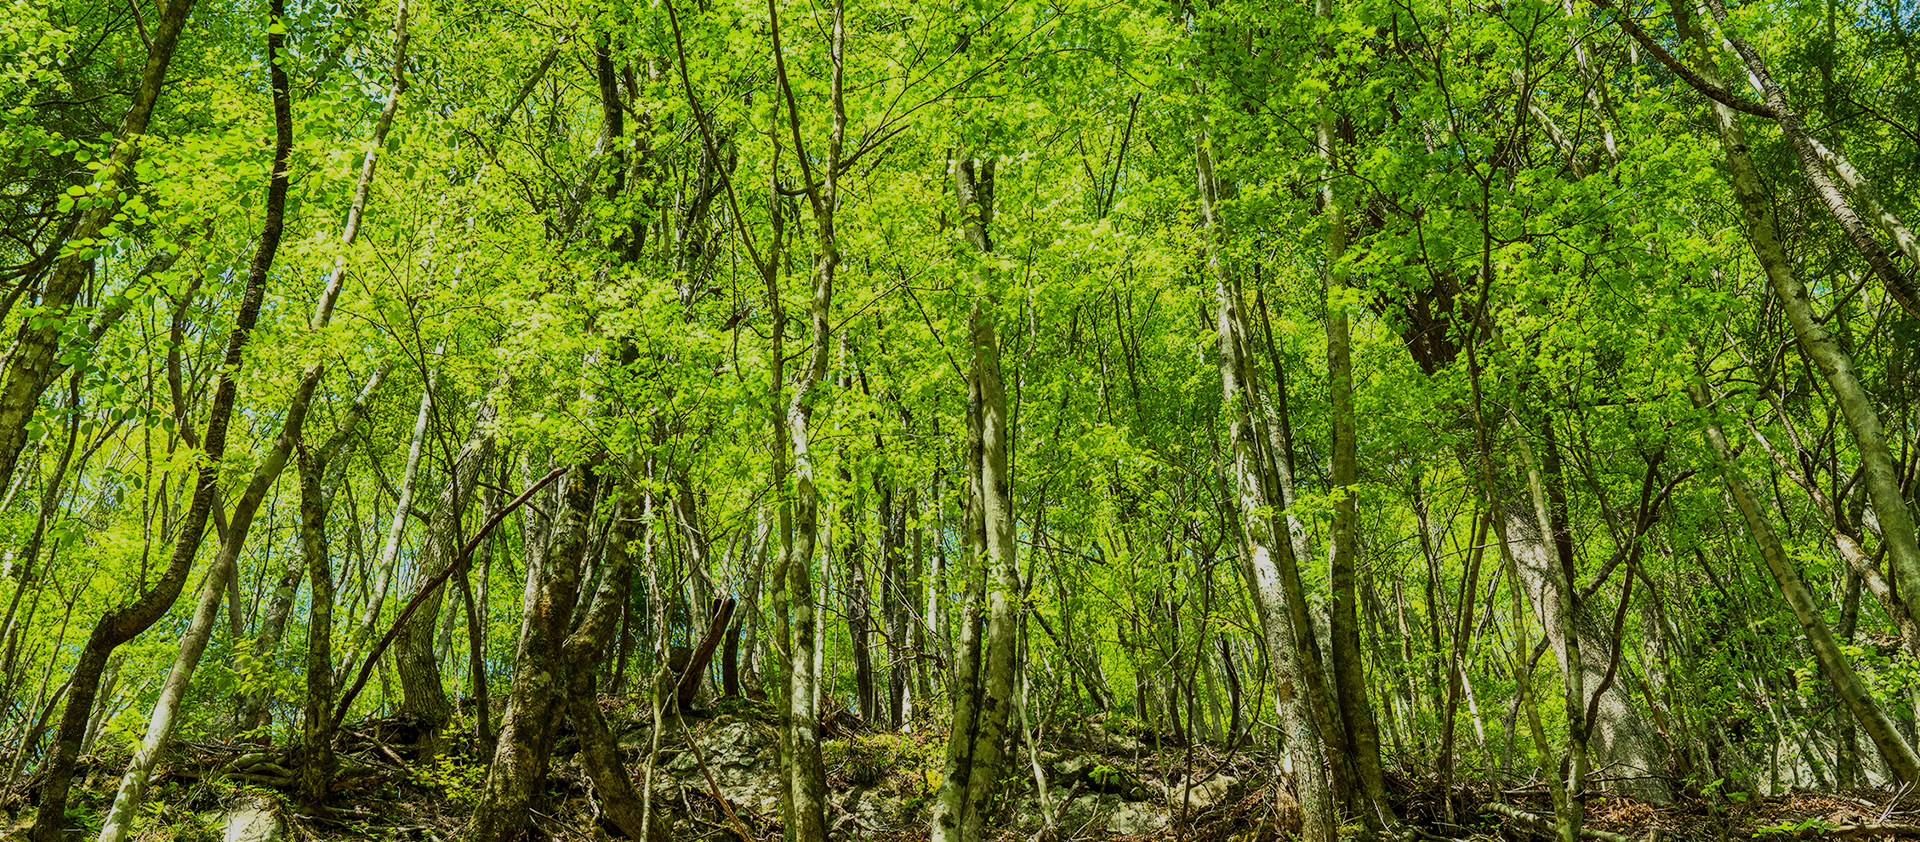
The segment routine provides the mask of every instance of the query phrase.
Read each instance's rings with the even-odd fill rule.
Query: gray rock
[[[1086,794],[1075,798],[1066,808],[1063,814],[1063,823],[1070,822],[1076,828],[1089,822],[1094,819],[1101,805],[1101,799],[1095,794]]]
[[[1234,787],[1239,783],[1238,779],[1225,775],[1219,775],[1206,781],[1189,786],[1179,783],[1164,785],[1167,801],[1176,810],[1180,809],[1184,799],[1186,809],[1192,814],[1212,809],[1228,800]]]
[[[1115,796],[1090,793],[1079,794],[1068,801],[1069,789],[1053,788],[1046,809],[1032,793],[1020,796],[1013,805],[1011,826],[1025,835],[1039,828],[1049,817],[1053,818],[1062,838],[1084,829],[1098,819],[1109,807],[1120,802]]]
[[[1092,769],[1098,764],[1094,757],[1081,755],[1061,759],[1052,764],[1052,770],[1054,774],[1054,782],[1063,785],[1069,785],[1074,782],[1087,782]]]
[[[1145,751],[1145,745],[1130,735],[1109,729],[1104,722],[1096,721],[1089,723],[1088,738],[1092,746],[1103,753],[1121,755],[1133,755]]]
[[[272,803],[261,799],[249,799],[234,806],[225,813],[222,823],[223,829],[223,842],[283,842],[286,838],[286,826],[278,814],[274,812]]]
[[[1116,806],[1108,819],[1107,828],[1109,832],[1118,835],[1145,835],[1157,833],[1167,828],[1170,822],[1168,814],[1159,808],[1147,803],[1123,802]]]
[[[774,759],[775,737],[747,722],[737,720],[714,727],[701,736],[699,743],[710,767],[717,769],[726,767],[757,768],[771,764]]]
[[[835,828],[850,834],[852,838],[862,838],[876,833],[897,830],[917,822],[918,817],[909,810],[907,800],[888,788],[880,786],[868,787],[854,787],[842,796],[828,795],[838,813],[831,819]]]
[[[768,729],[743,720],[717,722],[703,730],[695,728],[700,756],[686,750],[685,736],[678,732],[662,735],[672,739],[673,743],[662,742],[663,756],[670,750],[677,752],[662,758],[659,770],[676,784],[698,791],[707,791],[708,783],[699,766],[702,759],[721,795],[731,802],[745,806],[765,816],[777,816],[779,808],[779,780],[776,752],[777,735]]]

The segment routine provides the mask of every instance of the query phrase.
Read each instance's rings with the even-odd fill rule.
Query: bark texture
[[[1395,822],[1385,790],[1377,725],[1369,702],[1364,660],[1360,647],[1356,569],[1358,548],[1358,498],[1357,420],[1354,404],[1349,322],[1346,303],[1347,271],[1345,265],[1348,233],[1342,195],[1334,183],[1338,175],[1333,107],[1324,93],[1317,103],[1316,144],[1322,167],[1320,182],[1324,250],[1322,275],[1327,297],[1325,324],[1332,454],[1331,467],[1334,508],[1330,532],[1330,586],[1332,591],[1330,633],[1332,674],[1345,750],[1353,769],[1356,786],[1350,796],[1355,809],[1371,827],[1386,828]],[[1320,61],[1330,69],[1334,60],[1332,39],[1333,0],[1315,0],[1315,17],[1322,22]]]
[[[1565,604],[1559,557],[1529,500],[1517,491],[1499,500],[1499,525],[1529,604],[1539,618],[1553,652],[1563,663],[1577,651],[1585,691],[1583,709],[1595,712],[1587,745],[1595,765],[1613,770],[1609,775],[1622,779],[1605,785],[1608,790],[1625,792],[1654,803],[1672,803],[1675,791],[1666,777],[1664,744],[1634,697],[1642,679],[1623,668],[1595,701],[1591,690],[1598,689],[1610,663],[1611,642],[1601,620],[1583,606],[1574,612],[1570,623],[1564,621]]]
[[[567,685],[563,651],[580,588],[597,481],[593,466],[581,463],[570,469],[547,545],[537,559],[530,559],[527,571],[525,604],[507,703],[495,752],[472,817],[461,836],[462,842],[511,842],[530,825],[535,796],[547,774],[553,740],[567,703],[560,691]]]
[[[1223,262],[1218,241],[1222,236],[1216,214],[1213,163],[1206,136],[1201,136],[1196,151],[1203,216],[1211,232],[1207,259],[1215,284],[1219,372],[1229,417],[1231,491],[1243,564],[1276,692],[1275,707],[1285,748],[1292,761],[1295,791],[1302,813],[1301,838],[1307,842],[1330,842],[1338,838],[1335,829],[1336,792],[1332,783],[1323,729],[1316,720],[1310,686],[1314,681],[1303,668],[1311,642],[1302,645],[1304,608],[1296,597],[1298,576],[1288,521],[1278,509],[1278,491],[1270,471],[1269,438],[1259,430],[1247,367],[1240,299]]]
[[[477,480],[485,463],[491,459],[494,448],[492,424],[496,411],[491,398],[481,402],[470,430],[454,460],[447,486],[439,495],[428,522],[416,568],[416,592],[425,589],[425,598],[398,638],[394,659],[403,694],[401,712],[414,716],[422,735],[419,747],[429,754],[437,751],[439,730],[450,720],[453,710],[444,688],[433,640],[444,597],[444,574],[456,553],[465,515],[476,496]]]
[[[635,515],[639,507],[635,492],[630,491],[616,503],[606,539],[605,559],[592,601],[581,623],[566,639],[562,652],[565,664],[567,713],[581,741],[581,757],[607,816],[629,839],[648,840],[655,838],[648,824],[651,817],[635,791],[612,731],[600,709],[596,677],[598,667],[629,598],[632,564],[629,546],[646,528]]]
[[[28,437],[27,423],[36,413],[41,396],[64,368],[57,362],[67,319],[72,317],[90,275],[96,250],[91,244],[120,210],[120,190],[132,174],[133,164],[165,82],[166,72],[194,4],[192,0],[168,2],[147,36],[148,55],[130,106],[113,136],[118,140],[87,201],[76,209],[38,303],[46,318],[27,320],[18,332],[0,384],[0,488],[9,486]],[[285,159],[276,147],[274,166],[277,173]]]
[[[969,441],[970,492],[968,526],[972,559],[952,696],[954,716],[945,763],[945,777],[931,816],[932,842],[974,842],[983,838],[993,800],[999,791],[1017,677],[1016,648],[1019,623],[1016,606],[1021,590],[1014,545],[1006,402],[993,321],[977,299],[970,315],[972,346]]]
[[[1731,185],[1747,229],[1747,239],[1787,317],[1802,355],[1821,373],[1841,411],[1859,457],[1862,483],[1878,519],[1893,578],[1902,594],[1920,593],[1920,539],[1901,487],[1900,474],[1872,397],[1861,383],[1849,355],[1827,329],[1784,246],[1775,224],[1770,194],[1751,158],[1747,136],[1732,109],[1716,102],[1713,109]],[[1895,281],[1906,278],[1854,218],[1849,225],[1850,210],[1834,203],[1838,192],[1826,190],[1816,187],[1874,269],[1888,284],[1889,290],[1910,313],[1919,312],[1912,297],[1895,288]],[[1673,0],[1671,5],[1684,39],[1695,48],[1702,77],[1719,85],[1718,58],[1684,0]],[[1789,109],[1778,114],[1782,127],[1803,159],[1810,178],[1825,172],[1816,151],[1805,146],[1805,132]],[[1784,93],[1772,83],[1751,47],[1734,37],[1729,39],[1747,62],[1771,104],[1784,108]],[[1910,617],[1920,621],[1911,599],[1906,605]]]

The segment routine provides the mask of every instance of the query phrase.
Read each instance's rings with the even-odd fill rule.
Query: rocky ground
[[[1297,810],[1275,757],[1258,750],[1155,745],[1150,736],[1097,717],[1057,731],[1038,754],[1017,753],[996,830],[1000,839],[1040,842],[1123,839],[1173,839],[1215,842],[1279,839],[1298,827]],[[390,842],[452,842],[470,809],[485,768],[459,759],[415,764],[399,750],[404,723],[369,723],[345,740],[342,775],[330,808],[306,812],[284,799],[285,761],[254,746],[184,743],[163,766],[137,838],[149,842],[311,842],[362,839]],[[764,712],[746,703],[683,718],[670,717],[656,735],[648,712],[615,706],[608,710],[635,777],[646,784],[659,818],[659,840],[732,840],[744,830],[758,840],[779,840],[775,732]],[[1662,808],[1620,797],[1596,799],[1590,806],[1590,837],[1601,841],[1920,837],[1920,796],[1905,791],[1862,790],[1762,798],[1694,795]],[[928,731],[906,734],[864,732],[842,720],[825,746],[832,826],[837,839],[925,840],[928,814],[940,780],[943,735]],[[1495,791],[1461,787],[1446,795],[1427,777],[1402,774],[1392,778],[1410,839],[1536,840],[1548,838],[1535,818],[1552,811],[1542,786]],[[565,735],[556,749],[549,810],[533,816],[540,836],[552,840],[609,840],[611,828],[599,821],[586,775]],[[103,757],[85,767],[79,820],[101,814],[120,764]],[[13,842],[24,828],[32,800],[31,779],[25,790],[0,794],[0,842]],[[651,770],[643,759],[658,748]]]

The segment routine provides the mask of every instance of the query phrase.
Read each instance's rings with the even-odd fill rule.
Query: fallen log
[[[1498,814],[1526,827],[1551,835],[1554,829],[1553,822],[1548,818],[1497,802],[1488,802],[1479,805],[1478,812]],[[1580,838],[1597,840],[1601,842],[1639,842],[1632,837],[1587,827],[1582,827],[1579,833]]]

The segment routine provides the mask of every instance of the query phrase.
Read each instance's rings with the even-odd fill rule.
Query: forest
[[[1920,185],[1920,7],[1891,0],[941,0],[533,0],[0,0],[0,840],[519,840],[1545,840],[1920,837],[1920,488],[1920,243],[1908,226]]]

